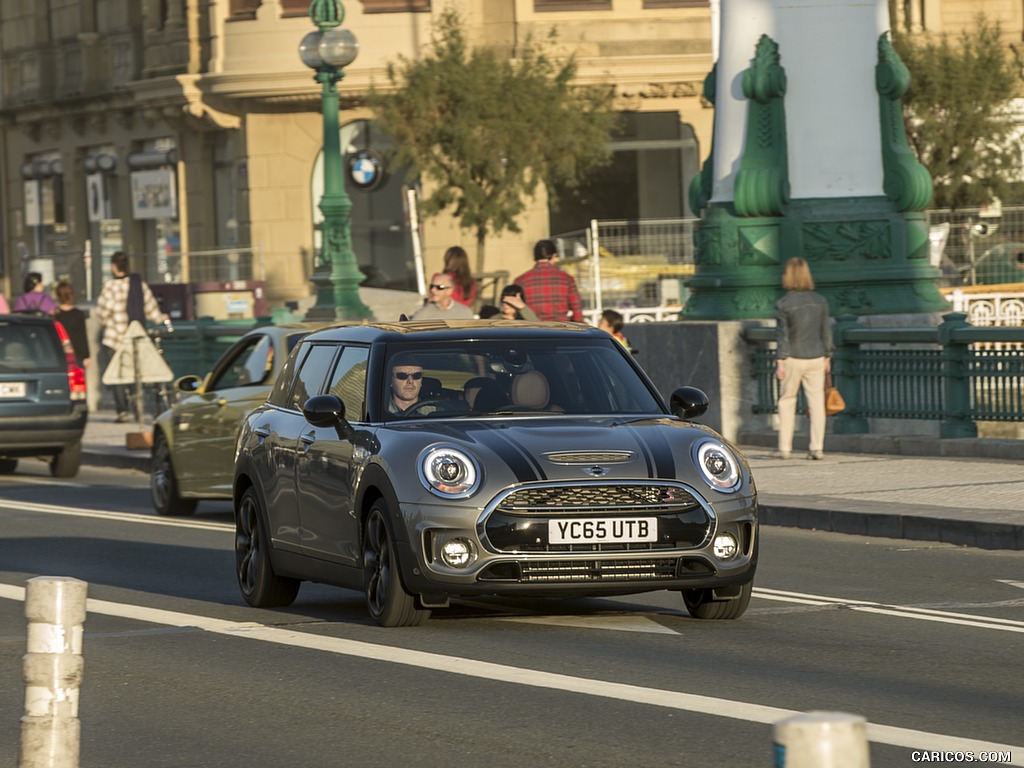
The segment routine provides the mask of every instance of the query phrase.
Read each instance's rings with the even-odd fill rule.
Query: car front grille
[[[552,561],[526,562],[522,564],[522,582],[574,582],[585,581],[646,580],[669,579],[675,576],[676,559],[637,559],[639,560],[588,561]]]
[[[591,559],[565,559],[523,560],[497,563],[484,570],[478,579],[482,582],[505,582],[562,584],[632,582],[674,580],[712,575],[714,571],[705,561],[697,558],[637,558],[633,559],[599,560]]]
[[[533,486],[516,489],[496,499],[483,519],[481,536],[495,551],[503,553],[576,553],[653,552],[660,550],[696,548],[706,543],[714,527],[714,518],[698,501],[691,491],[678,484],[662,483],[612,484],[603,483],[589,484],[583,483],[569,486],[553,484]],[[549,544],[548,539],[548,521],[578,518],[633,519],[631,518],[656,518],[658,535],[656,542],[586,542],[566,544]]]
[[[641,508],[646,512],[694,507],[698,503],[689,491],[679,486],[655,484],[619,485],[580,485],[568,486],[540,486],[524,488],[513,491],[501,500],[498,508],[520,514],[548,514],[554,511],[620,511],[634,514]]]

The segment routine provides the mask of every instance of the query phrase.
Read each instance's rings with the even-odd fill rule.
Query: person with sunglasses
[[[418,359],[409,354],[404,353],[396,356],[391,364],[390,385],[391,395],[387,402],[387,410],[389,414],[398,415],[408,415],[414,408],[417,415],[425,415],[436,411],[436,406],[424,404],[421,408],[415,408],[419,402],[423,381],[423,368]]]
[[[440,272],[433,275],[428,286],[429,295],[423,306],[411,316],[410,320],[441,319],[471,319],[475,316],[469,307],[454,300],[453,296],[454,280],[453,276],[444,272]]]

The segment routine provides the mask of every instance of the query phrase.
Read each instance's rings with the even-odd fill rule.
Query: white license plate
[[[581,518],[548,520],[549,544],[602,543],[627,543],[656,542],[658,537],[656,518]]]
[[[0,398],[24,398],[26,394],[26,386],[25,382],[4,382],[0,384]]]

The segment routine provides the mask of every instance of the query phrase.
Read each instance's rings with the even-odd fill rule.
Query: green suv
[[[84,370],[78,366],[66,331],[59,323],[48,317],[24,315],[0,315],[0,474],[15,471],[19,457],[38,457],[48,461],[52,476],[66,478],[77,476],[81,461],[82,437],[87,421],[86,380]]]

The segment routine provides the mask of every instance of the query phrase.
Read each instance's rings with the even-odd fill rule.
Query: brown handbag
[[[825,373],[825,407],[826,415],[829,416],[842,412],[846,407],[845,401],[837,388],[833,385],[830,370]]]

